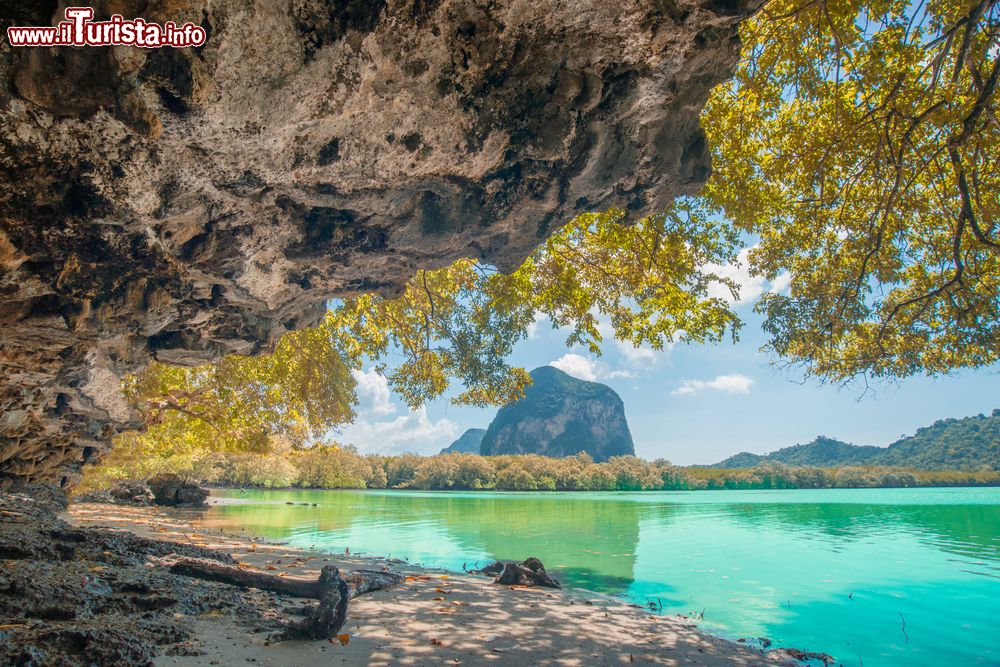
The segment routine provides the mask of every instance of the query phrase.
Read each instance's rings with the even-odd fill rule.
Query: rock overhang
[[[98,459],[115,432],[136,424],[118,389],[118,378],[155,360],[186,365],[209,362],[227,353],[254,354],[269,350],[284,332],[317,323],[329,298],[371,291],[394,295],[417,268],[436,268],[468,256],[511,270],[552,232],[580,212],[618,206],[645,214],[699,188],[710,172],[709,156],[697,117],[712,87],[730,75],[737,59],[739,22],[753,6],[729,2],[562,0],[385,0],[255,0],[105,0],[94,4],[98,17],[119,13],[155,21],[194,21],[209,34],[203,48],[145,50],[125,47],[0,49],[0,179],[0,364],[0,479],[72,481],[83,463]],[[65,3],[44,2],[3,18],[6,25],[52,25]]]

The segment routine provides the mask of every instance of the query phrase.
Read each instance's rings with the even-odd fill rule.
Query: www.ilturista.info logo
[[[70,7],[65,10],[66,20],[53,27],[7,27],[8,42],[15,47],[87,46],[134,46],[146,48],[171,47],[179,48],[204,45],[207,36],[204,28],[188,22],[180,27],[171,21],[161,25],[138,18],[127,20],[120,15],[114,15],[107,21],[92,21],[95,11],[90,7]]]

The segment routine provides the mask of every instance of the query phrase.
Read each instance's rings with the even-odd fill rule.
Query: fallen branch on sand
[[[179,559],[170,568],[170,573],[213,581],[246,588],[253,588],[300,597],[319,599],[319,604],[313,612],[301,621],[291,624],[279,634],[278,639],[333,639],[346,620],[347,605],[349,600],[363,594],[391,587],[403,581],[403,576],[393,572],[361,569],[342,573],[337,567],[330,565],[323,567],[318,580],[314,581],[289,577],[282,577],[213,561],[197,559]]]

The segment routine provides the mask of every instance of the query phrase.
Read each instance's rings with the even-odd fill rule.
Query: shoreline
[[[922,484],[907,486],[864,486],[778,487],[728,488],[716,487],[673,489],[530,489],[464,488],[433,488],[389,487],[383,488],[279,486],[274,487],[204,484],[204,488],[211,490],[266,492],[270,491],[299,492],[327,491],[334,492],[389,492],[412,493],[440,493],[444,494],[465,493],[475,494],[486,493],[525,494],[647,494],[670,493],[719,492],[777,492],[800,491],[867,491],[880,490],[893,491],[915,489],[957,489],[961,490],[984,489],[1000,489],[1000,477],[997,480],[979,484]]]
[[[155,665],[189,665],[251,663],[294,666],[314,664],[321,654],[327,659],[341,658],[345,664],[393,665],[488,664],[500,667],[527,665],[642,664],[659,665],[797,665],[795,649],[779,648],[768,651],[700,631],[694,621],[681,616],[653,615],[647,610],[614,597],[574,590],[518,589],[495,585],[489,578],[418,566],[381,556],[329,554],[316,550],[299,549],[276,542],[196,526],[197,510],[74,502],[61,517],[76,527],[125,530],[142,537],[226,552],[246,567],[311,578],[317,576],[322,565],[330,562],[345,569],[388,565],[409,577],[402,586],[352,600],[344,633],[351,635],[346,646],[324,642],[287,641],[268,646],[265,632],[252,632],[225,615],[192,618],[198,655],[160,655]],[[281,601],[292,605],[296,599],[286,597]]]

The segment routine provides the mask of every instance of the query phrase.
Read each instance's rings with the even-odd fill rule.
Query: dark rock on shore
[[[125,531],[75,528],[56,517],[66,506],[62,495],[36,488],[0,494],[0,665],[32,665],[146,667],[159,652],[190,652],[190,616],[222,610],[233,611],[249,626],[273,623],[274,597],[257,591],[244,591],[170,575],[164,567],[148,567],[150,559],[180,557],[209,559],[231,564],[235,561],[228,554],[196,546],[142,538]]]
[[[148,505],[154,502],[155,496],[147,483],[139,481],[122,481],[117,484],[109,491],[109,495],[117,502],[140,505]]]
[[[496,577],[493,583],[505,585],[530,587],[534,586],[554,588],[561,588],[560,582],[548,575],[541,561],[535,557],[530,557],[521,563],[510,561],[497,561],[479,570],[469,571],[474,574],[482,574]]]
[[[155,504],[166,506],[204,506],[207,499],[210,495],[209,491],[192,482],[188,481],[173,473],[164,473],[155,476],[148,481],[148,487],[154,497]]]
[[[554,367],[544,366],[531,371],[533,384],[527,388],[523,398],[500,409],[483,438],[481,445],[481,455],[538,454],[553,457],[565,457],[585,452],[599,463],[613,456],[634,455],[634,447],[621,398],[608,386],[575,378]]]
[[[155,504],[155,496],[146,482],[125,480],[117,483],[109,489],[101,491],[84,493],[74,496],[74,502],[80,502],[110,503],[143,506]]]

